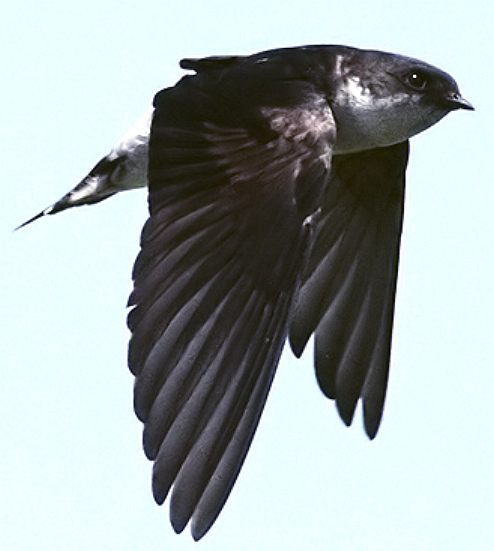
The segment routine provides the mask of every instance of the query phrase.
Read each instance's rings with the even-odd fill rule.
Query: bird
[[[361,401],[365,433],[373,440],[382,420],[387,386],[410,138],[435,124],[453,110],[474,110],[449,74],[423,61],[397,54],[337,45],[311,45],[274,49],[243,56],[218,56],[182,59],[180,65],[187,73],[175,84],[156,93],[147,130],[142,128],[104,158],[74,190],[27,222],[79,204],[100,201],[120,190],[147,185],[149,214],[142,231],[139,251],[134,265],[127,323],[131,333],[127,362],[134,377],[134,409],[143,426],[143,451],[153,463],[152,485],[155,501],[162,505],[169,495],[171,527],[179,534],[190,523],[192,538],[198,541],[210,530],[223,508],[239,474],[258,425],[286,341],[298,358],[313,335],[316,380],[324,395],[333,400],[345,425],[352,424],[357,404]]]

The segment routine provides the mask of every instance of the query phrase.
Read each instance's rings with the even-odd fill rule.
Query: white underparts
[[[433,110],[420,103],[420,95],[403,91],[381,96],[362,85],[359,78],[355,76],[347,76],[340,87],[332,105],[337,127],[337,138],[335,153],[347,153],[392,145],[403,141],[424,130],[435,123],[447,113]]]

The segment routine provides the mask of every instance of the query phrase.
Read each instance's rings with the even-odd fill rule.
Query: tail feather
[[[51,214],[52,208],[53,207],[48,207],[34,216],[29,219],[21,224],[19,226],[15,227],[13,231],[16,231],[20,229],[46,215]]]

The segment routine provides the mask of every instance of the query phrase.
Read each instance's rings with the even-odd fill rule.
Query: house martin
[[[153,461],[153,494],[160,505],[170,492],[170,517],[173,528],[180,533],[191,520],[192,537],[197,541],[210,529],[227,500],[252,442],[286,339],[297,357],[301,355],[311,335],[315,337],[314,363],[318,384],[326,396],[334,400],[342,420],[350,426],[359,399],[362,404],[365,432],[374,439],[381,421],[387,385],[409,144],[409,139],[456,109],[474,109],[460,94],[456,82],[446,73],[422,61],[390,53],[339,46],[306,46],[271,50],[248,56],[229,56],[181,60],[181,67],[189,71],[176,85],[162,90],[155,97],[150,134],[145,127],[101,161],[73,191],[33,219],[79,204],[96,202],[118,191],[148,183],[149,218],[142,231],[141,248],[133,269],[134,288],[129,298],[128,326],[131,332],[128,361],[135,378],[134,408],[144,427],[143,439],[146,456]]]

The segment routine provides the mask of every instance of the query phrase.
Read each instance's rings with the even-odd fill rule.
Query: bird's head
[[[375,147],[382,147],[401,142],[426,129],[436,123],[452,110],[461,109],[473,110],[473,106],[461,96],[456,81],[447,73],[433,66],[418,60],[403,56],[376,51],[353,50],[338,56],[335,66],[335,76],[339,81],[338,92],[332,100],[332,107],[338,127],[337,150],[342,153]]]

